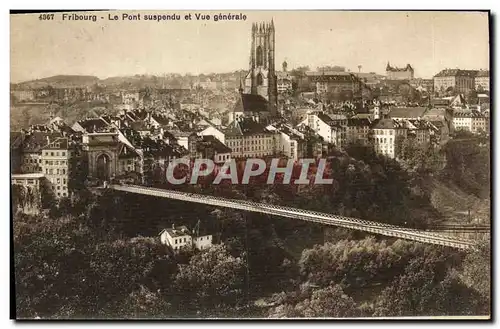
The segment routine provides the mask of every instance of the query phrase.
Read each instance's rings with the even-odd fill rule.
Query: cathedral
[[[251,45],[249,67],[249,71],[244,80],[244,85],[240,80],[240,98],[237,103],[234,111],[236,117],[271,118],[276,116],[277,110],[277,79],[275,69],[275,34],[274,21],[268,23],[252,24]]]

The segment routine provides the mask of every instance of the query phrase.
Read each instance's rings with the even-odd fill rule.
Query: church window
[[[263,64],[263,51],[261,46],[259,46],[257,47],[256,56],[257,61],[256,65],[258,66],[262,66]]]
[[[257,85],[260,86],[263,84],[263,79],[262,74],[258,74],[257,77]]]

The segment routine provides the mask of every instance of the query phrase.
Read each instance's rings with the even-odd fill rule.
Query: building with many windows
[[[478,91],[489,91],[490,89],[490,74],[489,70],[482,70],[478,71],[476,76],[475,79],[475,89]]]
[[[373,138],[374,148],[377,153],[384,155],[391,158],[396,158],[397,154],[396,146],[398,138],[407,139],[407,131],[406,127],[405,122],[392,119],[381,119],[374,123],[372,127],[373,131]]]
[[[472,70],[450,69],[445,69],[440,72],[434,76],[434,91],[442,93],[446,92],[450,88],[456,93],[462,93],[464,94],[471,90],[475,89],[475,78],[478,71]]]
[[[274,132],[269,131],[263,123],[249,119],[241,119],[234,122],[232,126],[225,133],[226,144],[232,151],[232,158],[264,157],[276,154],[279,136]]]
[[[368,145],[370,142],[370,132],[371,120],[367,118],[350,118],[347,120],[346,133],[346,143],[359,143],[363,145]]]
[[[355,93],[359,92],[362,87],[361,81],[353,74],[349,72],[327,71],[322,72],[307,72],[306,74],[310,81],[315,84],[316,88],[316,94],[321,95],[328,93],[339,93],[346,92]]]
[[[73,151],[69,144],[68,138],[58,138],[43,147],[41,156],[42,164],[41,163],[42,171],[45,176],[53,193],[56,198],[66,197],[70,196],[69,182],[71,177]]]
[[[469,131],[473,133],[488,132],[489,130],[489,119],[482,114],[478,111],[464,110],[456,110],[453,114],[453,126],[454,130],[464,130]]]

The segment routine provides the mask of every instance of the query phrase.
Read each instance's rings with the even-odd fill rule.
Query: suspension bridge
[[[136,185],[126,185],[110,184],[107,188],[119,191],[177,200],[181,201],[198,203],[218,207],[222,207],[271,215],[317,223],[327,225],[340,227],[409,240],[419,242],[444,246],[460,249],[467,249],[474,248],[476,241],[472,240],[443,235],[438,233],[400,227],[393,225],[363,220],[355,218],[283,206],[255,202],[244,200],[224,198],[207,195],[155,188]]]

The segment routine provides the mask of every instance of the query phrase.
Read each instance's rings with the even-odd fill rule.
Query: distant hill
[[[39,88],[49,86],[49,85],[56,88],[79,87],[84,87],[91,86],[99,82],[100,80],[99,78],[94,76],[78,75],[59,75],[51,77],[29,81],[23,82],[16,85],[16,87],[21,88]]]
[[[240,78],[246,75],[246,70],[215,74],[186,75],[174,74],[168,74],[159,76],[151,75],[140,75],[111,77],[104,79],[100,79],[94,76],[80,75],[59,75],[35,80],[27,81],[16,84],[11,84],[11,90],[18,89],[34,89],[49,86],[56,88],[81,87],[92,86],[96,84],[108,87],[122,89],[139,90],[147,87],[158,88],[183,89],[190,89],[195,82],[209,79],[212,81],[222,81],[231,82],[237,85]]]

